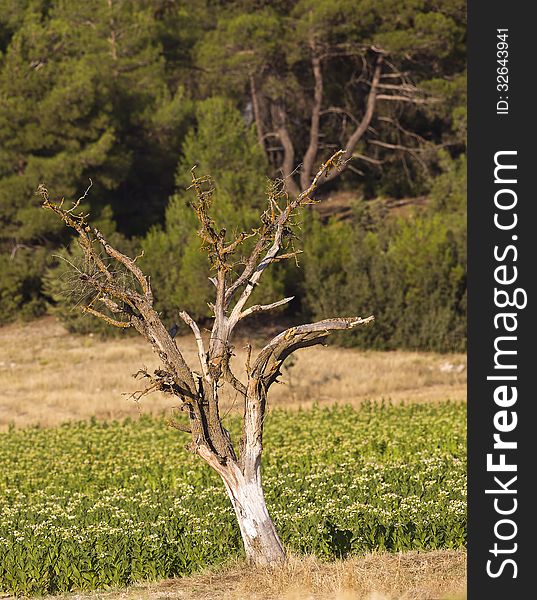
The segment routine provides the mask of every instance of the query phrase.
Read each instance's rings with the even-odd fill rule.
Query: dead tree
[[[134,260],[114,248],[99,230],[88,224],[86,214],[78,212],[79,200],[70,208],[50,200],[46,188],[40,187],[44,207],[54,212],[78,234],[78,241],[84,253],[84,265],[78,272],[79,281],[92,294],[82,309],[116,327],[125,328],[133,327],[150,343],[163,365],[152,374],[143,369],[140,373],[149,383],[139,396],[158,389],[177,397],[188,416],[188,425],[172,422],[175,427],[191,435],[189,449],[203,459],[221,476],[237,517],[247,558],[257,564],[273,564],[285,559],[285,551],[267,510],[261,480],[261,459],[263,447],[263,429],[270,386],[276,381],[286,358],[298,349],[323,343],[330,332],[349,329],[370,322],[374,317],[356,317],[334,318],[289,328],[275,337],[264,346],[254,360],[248,359],[246,381],[242,381],[232,372],[230,361],[233,351],[232,338],[237,325],[252,314],[265,312],[289,302],[291,297],[269,304],[248,305],[252,293],[259,283],[265,270],[272,264],[295,255],[290,246],[292,235],[291,222],[298,209],[313,202],[312,195],[321,181],[341,165],[343,151],[339,151],[321,166],[310,185],[300,195],[289,197],[281,182],[270,187],[268,194],[268,207],[262,215],[259,228],[227,241],[225,229],[218,230],[209,213],[213,188],[208,177],[197,178],[192,169],[192,187],[197,198],[193,206],[199,220],[199,234],[214,271],[211,281],[215,285],[214,321],[207,346],[197,323],[184,311],[178,314],[193,332],[198,349],[199,371],[188,365],[175,341],[155,309],[150,281]],[[244,412],[241,438],[237,446],[223,424],[219,408],[219,392],[224,382],[230,383],[242,399]],[[246,260],[236,261],[248,238],[251,249]]]

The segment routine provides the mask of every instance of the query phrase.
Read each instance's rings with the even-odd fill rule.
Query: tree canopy
[[[166,312],[179,300],[200,319],[206,315],[207,280],[202,255],[189,226],[185,192],[193,165],[213,175],[216,187],[215,218],[237,229],[249,228],[258,214],[267,178],[282,178],[291,196],[307,186],[320,163],[340,147],[348,160],[343,172],[329,176],[317,195],[350,194],[367,207],[372,199],[429,197],[422,235],[443,238],[453,229],[442,201],[433,199],[449,176],[464,187],[464,173],[456,165],[465,151],[466,120],[465,3],[460,0],[309,0],[69,0],[0,0],[0,321],[39,314],[60,301],[54,281],[61,270],[49,254],[69,252],[70,237],[47,212],[41,211],[34,191],[42,181],[57,195],[76,201],[93,182],[81,205],[130,247],[143,246],[147,268],[160,286],[159,308]],[[311,214],[298,232],[297,244],[321,243],[321,237],[349,227],[357,241],[372,234],[354,209],[350,219],[333,225]],[[274,293],[314,298],[311,257],[301,270],[288,267],[276,271],[271,282]],[[458,251],[441,257],[465,272],[463,239],[454,234]],[[376,234],[385,239],[394,221],[383,217],[375,221]],[[318,311],[311,300],[291,304],[289,311]],[[400,345],[403,335],[387,334],[377,344]],[[450,269],[444,263],[437,276],[451,281]],[[352,296],[359,275],[347,273]],[[430,341],[415,339],[412,345],[427,346]],[[354,251],[367,257],[361,241]],[[411,277],[405,268],[392,277]],[[397,253],[405,255],[409,247],[399,244]],[[464,200],[456,213],[464,214]],[[310,255],[321,257],[320,247]],[[333,255],[331,268],[339,268]]]

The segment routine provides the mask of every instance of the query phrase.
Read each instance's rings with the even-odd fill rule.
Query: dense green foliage
[[[137,422],[68,424],[51,430],[33,428],[0,435],[0,462],[4,469],[0,484],[0,590],[17,594],[35,594],[127,584],[137,580],[182,575],[241,553],[240,535],[229,501],[216,474],[183,449],[180,434],[165,427],[162,421],[144,417]],[[442,405],[372,406],[320,409],[291,414],[275,410],[267,420],[264,480],[268,506],[285,544],[294,550],[328,558],[375,550],[398,551],[412,549],[462,548],[466,539],[466,481],[465,406],[447,403]],[[237,430],[238,422],[231,422],[231,431]]]
[[[215,188],[212,210],[218,228],[225,227],[230,234],[251,230],[258,225],[259,216],[265,208],[266,160],[263,151],[257,144],[253,128],[246,125],[239,112],[228,99],[216,97],[198,103],[196,111],[196,126],[187,133],[183,147],[184,154],[177,171],[177,185],[182,191],[191,184],[190,166],[196,165],[196,174],[211,174]],[[177,313],[177,307],[182,307],[198,318],[208,317],[212,314],[207,305],[214,287],[209,282],[209,262],[205,254],[200,251],[201,242],[197,234],[198,222],[190,203],[193,199],[193,192],[182,192],[172,196],[166,210],[164,227],[151,228],[142,245],[145,253],[141,266],[151,274],[159,309],[171,320]],[[277,280],[277,273],[271,270],[263,284],[263,299],[277,300],[283,292],[282,286]]]
[[[344,190],[364,199],[426,195],[434,198],[429,211],[415,222],[393,224],[381,214],[368,225],[367,207],[348,224],[308,225],[303,237],[311,256],[304,263],[306,272],[280,266],[265,281],[265,299],[294,295],[299,298],[287,309],[297,317],[330,316],[324,309],[353,305],[378,315],[378,325],[369,331],[367,341],[378,347],[415,347],[445,350],[464,347],[464,190],[456,210],[439,197],[452,183],[464,187],[464,173],[456,166],[466,147],[465,3],[460,0],[415,0],[403,4],[398,0],[233,0],[225,3],[211,0],[0,0],[0,322],[40,315],[52,306],[73,330],[102,329],[89,317],[74,317],[62,293],[65,265],[52,255],[76,256],[69,234],[52,214],[41,210],[34,190],[44,181],[53,196],[75,199],[93,182],[84,204],[93,221],[105,222],[122,237],[125,248],[145,248],[144,266],[152,277],[160,311],[170,320],[182,308],[198,318],[207,317],[210,297],[206,261],[200,251],[187,193],[192,165],[198,164],[198,174],[212,174],[217,190],[214,210],[217,222],[229,230],[253,227],[262,206],[266,177],[279,177],[288,153],[297,186],[311,140],[314,99],[313,56],[319,57],[323,91],[315,164],[346,143],[365,112],[375,58],[381,49],[385,57],[381,93],[370,126],[356,147],[351,167],[320,189],[320,196]],[[325,240],[345,233],[353,247],[340,249],[352,257],[340,273],[331,272],[324,287],[316,280],[330,268],[341,269],[341,255]],[[411,94],[418,88],[420,102],[386,100],[389,95]],[[396,73],[404,73],[405,89],[393,92]],[[412,239],[421,247],[413,267]],[[427,317],[416,327],[415,310]],[[284,151],[284,133],[293,152]]]
[[[315,317],[331,314],[376,314],[375,326],[341,336],[340,342],[384,349],[402,347],[440,351],[464,351],[466,342],[466,266],[465,161],[463,156],[456,163],[444,157],[444,173],[432,183],[431,204],[424,210],[415,210],[410,216],[387,219],[364,203],[359,204],[352,222],[331,221],[325,225],[313,217],[305,230],[304,279],[305,302]]]

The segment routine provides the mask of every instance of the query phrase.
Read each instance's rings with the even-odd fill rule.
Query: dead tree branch
[[[283,299],[266,305],[255,305],[243,311],[239,316],[239,320],[240,320],[252,314],[259,312],[265,312],[284,305],[293,300],[294,296]],[[279,258],[284,258],[283,256]]]
[[[347,151],[342,149],[321,165],[309,184],[299,193],[291,195],[287,182],[275,182],[269,187],[267,205],[258,228],[229,238],[225,229],[217,226],[210,212],[214,188],[209,177],[197,177],[192,169],[192,188],[196,196],[193,206],[199,222],[198,232],[214,273],[209,279],[215,285],[214,316],[208,346],[204,341],[198,323],[184,310],[178,314],[192,331],[196,343],[201,375],[188,365],[178,347],[180,340],[175,338],[176,326],[168,330],[153,306],[153,295],[149,279],[132,259],[113,247],[100,231],[88,224],[85,213],[77,213],[80,200],[69,209],[63,207],[64,202],[52,203],[44,186],[39,188],[44,208],[54,211],[76,234],[84,255],[84,266],[75,268],[75,275],[90,293],[84,295],[83,311],[120,328],[133,327],[148,340],[163,365],[151,374],[144,368],[135,375],[148,381],[147,387],[131,395],[136,401],[157,390],[179,398],[188,415],[188,426],[171,419],[168,425],[191,435],[190,450],[199,455],[221,476],[236,513],[247,554],[251,560],[263,564],[284,560],[285,552],[266,509],[261,482],[260,466],[264,423],[268,390],[280,374],[285,359],[296,350],[321,343],[333,331],[350,329],[371,322],[373,317],[334,318],[287,329],[264,346],[252,364],[250,346],[246,363],[247,382],[243,383],[234,374],[230,365],[233,354],[232,337],[237,323],[253,314],[265,312],[286,305],[294,298],[289,297],[270,303],[247,306],[266,269],[275,262],[296,257],[297,253],[292,246],[294,217],[299,209],[314,202],[313,196],[319,185],[343,166]],[[225,381],[243,398],[244,411],[242,441],[237,451],[220,415],[219,390]],[[245,260],[237,260],[237,255],[249,238],[256,238]],[[101,303],[114,317],[93,307]],[[243,265],[242,272],[237,273],[237,264]]]
[[[358,317],[336,318],[323,320],[313,323],[290,328],[284,331],[271,340],[260,352],[254,364],[252,371],[252,379],[257,379],[267,390],[280,374],[280,369],[285,359],[292,353],[298,349],[318,344],[323,344],[330,333],[334,331],[351,329],[361,325],[368,324],[374,320],[373,315],[366,318]]]

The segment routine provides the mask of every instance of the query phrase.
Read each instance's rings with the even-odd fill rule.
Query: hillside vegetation
[[[270,297],[295,296],[284,317],[303,321],[346,308],[349,314],[375,313],[378,325],[347,340],[362,347],[462,351],[465,347],[466,269],[465,242],[465,3],[460,0],[424,0],[403,4],[398,0],[287,0],[177,1],[147,0],[21,0],[0,2],[0,323],[57,312],[73,331],[98,332],[101,326],[68,310],[81,300],[74,271],[80,259],[79,249],[59,223],[40,209],[35,189],[44,182],[54,198],[76,199],[112,242],[133,256],[145,250],[141,265],[152,277],[159,309],[172,324],[178,307],[200,320],[208,317],[208,265],[202,253],[189,203],[190,168],[198,164],[198,175],[211,174],[216,185],[215,219],[229,231],[248,229],[258,223],[267,178],[283,178],[292,195],[336,148],[347,148],[348,168],[321,187],[318,200],[342,192],[357,200],[344,225],[320,220],[312,210],[296,228],[296,247],[307,250],[298,265],[282,266],[271,274]],[[402,199],[427,197],[424,208],[387,219],[381,198]]]

